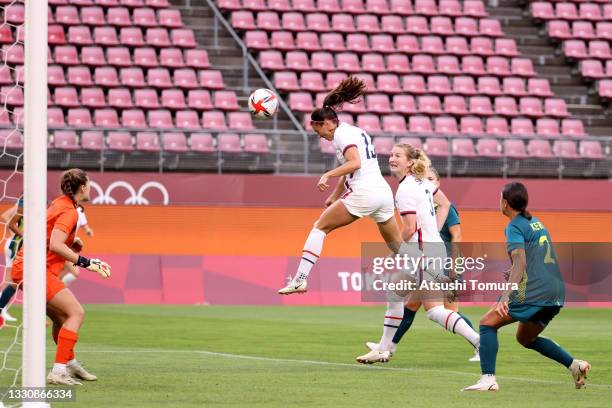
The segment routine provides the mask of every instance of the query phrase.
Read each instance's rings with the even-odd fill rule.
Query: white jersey
[[[361,162],[361,167],[353,173],[346,176],[346,186],[347,190],[378,188],[389,188],[388,182],[382,176],[373,144],[369,135],[363,130],[359,128],[348,124],[344,122],[340,122],[339,127],[335,130],[333,142],[336,149],[336,153],[339,163],[343,165],[346,161],[344,154],[349,147],[357,147]]]
[[[407,175],[401,180],[395,196],[395,201],[396,207],[402,216],[408,214],[416,214],[417,224],[417,231],[411,238],[409,242],[443,242],[439,233],[434,206],[433,195],[439,190],[433,183],[426,179],[418,179],[411,175]]]
[[[88,224],[88,222],[85,214],[83,209],[80,207],[78,207],[77,210],[78,216],[76,229],[77,233],[79,229]]]

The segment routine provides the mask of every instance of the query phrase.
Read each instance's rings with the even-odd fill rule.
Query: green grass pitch
[[[523,349],[514,339],[515,325],[500,330],[500,349],[497,368],[500,391],[496,393],[460,393],[460,388],[474,383],[479,375],[479,364],[467,362],[472,352],[466,341],[443,330],[420,312],[392,361],[385,365],[363,366],[355,363],[355,357],[366,352],[364,341],[378,341],[385,306],[368,307],[154,306],[112,306],[86,306],[87,314],[77,347],[77,356],[100,380],[77,387],[77,402],[52,404],[58,407],[259,407],[470,407],[610,407],[612,399],[612,320],[608,309],[565,308],[552,322],[544,333],[562,345],[576,357],[589,360],[593,366],[586,389],[575,390],[567,369],[530,350]],[[8,386],[15,373],[6,369],[18,366],[19,354],[17,346],[8,356],[0,376],[0,386]],[[5,351],[14,335],[14,329],[6,328],[0,331],[0,345]],[[476,323],[484,308],[463,308],[464,312]],[[49,336],[47,363],[51,366],[54,348]]]

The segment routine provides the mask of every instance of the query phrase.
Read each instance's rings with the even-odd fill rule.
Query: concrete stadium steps
[[[572,64],[565,59],[562,54],[558,52],[558,46],[549,39],[543,29],[534,23],[530,16],[529,3],[521,0],[490,0],[487,8],[491,17],[500,20],[503,29],[507,37],[515,40],[521,53],[532,60],[535,69],[539,76],[546,78],[550,81],[552,91],[559,97],[565,99],[569,110],[575,117],[583,121],[587,132],[592,135],[612,136],[612,110],[602,102],[593,90],[593,85],[583,80]]]

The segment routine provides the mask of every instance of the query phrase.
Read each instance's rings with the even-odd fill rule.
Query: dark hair
[[[528,210],[527,212],[528,200],[528,192],[526,188],[522,183],[517,182],[513,182],[505,185],[502,191],[502,197],[507,201],[509,206],[513,209],[517,211],[524,217],[529,220],[531,220],[532,216]]]
[[[362,80],[354,76],[349,76],[339,83],[340,84],[327,95],[323,102],[324,107],[315,109],[311,115],[311,120],[319,122],[330,119],[333,120],[338,118],[336,111],[340,109],[344,103],[349,103],[354,104],[359,102],[361,97],[366,94],[366,85]]]
[[[74,196],[78,191],[79,188],[84,185],[88,182],[88,177],[86,172],[82,170],[77,168],[73,168],[66,171],[62,174],[60,184],[62,193],[68,196],[74,200]]]
[[[437,170],[434,166],[430,165],[429,168],[429,170],[433,173],[436,178],[436,180],[440,180],[440,176],[438,171]]]

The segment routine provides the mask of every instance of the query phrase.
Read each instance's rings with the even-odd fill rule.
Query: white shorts
[[[394,216],[394,203],[393,194],[389,185],[368,189],[349,189],[343,196],[341,200],[348,212],[355,216],[360,218],[368,216],[378,223],[387,221]]]
[[[4,250],[5,258],[5,267],[11,267],[14,259],[15,255],[11,249],[10,246],[12,239],[7,239],[5,242]]]

